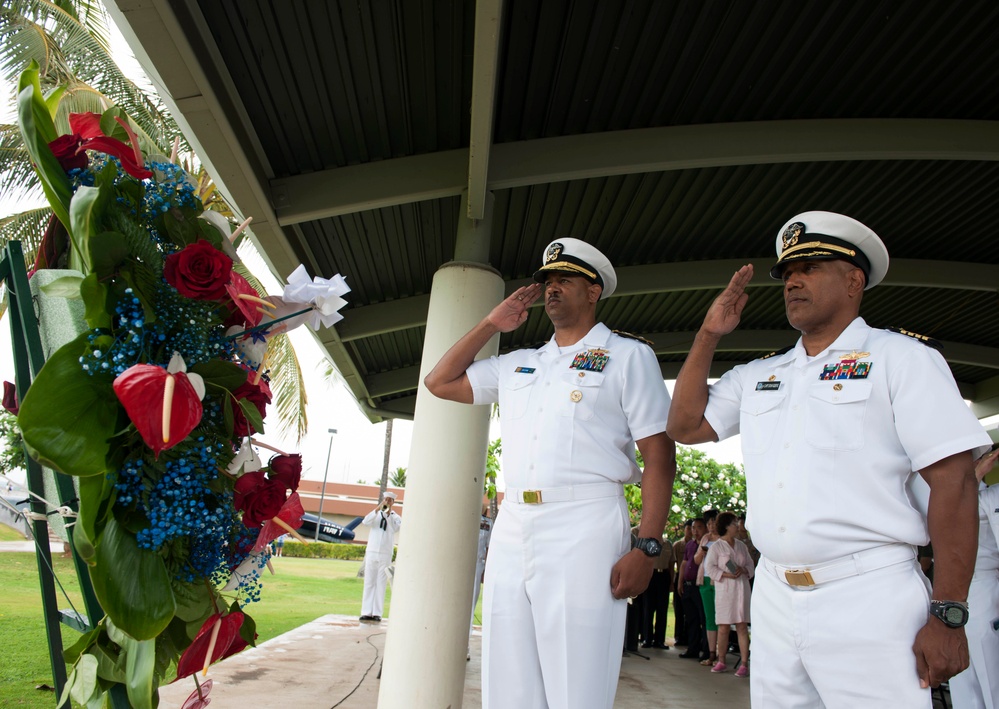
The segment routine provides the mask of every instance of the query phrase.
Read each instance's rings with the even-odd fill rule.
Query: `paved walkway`
[[[214,707],[273,706],[350,709],[376,709],[379,682],[377,675],[380,668],[388,621],[376,625],[361,623],[354,617],[327,615],[213,666],[207,675],[215,681],[211,696]],[[633,656],[624,657],[615,709],[636,709],[661,708],[740,709],[749,707],[749,682],[731,673],[713,674],[693,660],[679,659],[675,650],[642,650],[649,659]],[[463,709],[480,709],[481,636],[476,630],[471,641],[471,659],[467,664]],[[187,679],[160,689],[161,706],[179,706],[194,689],[194,681]]]
[[[31,553],[35,552],[35,544],[31,541],[14,541],[12,542],[0,542],[0,553],[5,552],[27,552]],[[52,553],[63,553],[63,542],[50,542],[50,549]]]

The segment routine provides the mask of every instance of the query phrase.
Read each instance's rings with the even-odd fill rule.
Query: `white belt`
[[[916,558],[915,549],[909,545],[891,544],[859,552],[843,558],[809,566],[786,566],[774,563],[765,558],[761,559],[764,568],[785,584],[797,587],[809,587],[845,578],[859,575]]]
[[[574,501],[619,496],[623,496],[623,483],[603,482],[556,488],[526,489],[506,488],[504,502],[508,501],[520,504],[540,504],[544,503]]]

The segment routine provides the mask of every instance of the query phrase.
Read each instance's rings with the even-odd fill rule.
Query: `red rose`
[[[19,410],[19,402],[15,385],[8,381],[3,381],[3,396],[2,405],[4,409],[16,416]],[[299,474],[301,470],[301,456],[298,456],[299,460]],[[296,478],[296,489],[298,478]],[[273,460],[272,462],[272,470],[273,468]]]
[[[270,387],[262,377],[257,384],[251,383],[256,374],[251,371],[249,379],[232,392],[237,402],[242,399],[247,399],[256,407],[263,419],[266,415],[266,405],[270,403],[272,397]],[[233,406],[234,436],[241,438],[256,432],[246,419],[240,406],[235,402]]]
[[[164,264],[164,276],[168,283],[177,289],[180,294],[189,298],[201,300],[218,300],[226,296],[226,286],[229,282],[232,270],[232,259],[205,240],[200,240],[168,256]]]
[[[269,465],[270,469],[270,478],[281,483],[289,490],[293,492],[296,491],[299,485],[302,471],[302,458],[301,454],[294,454],[290,455],[277,455],[271,458]]]
[[[286,500],[285,486],[276,480],[268,480],[262,471],[256,471],[250,473],[246,473],[237,480],[234,490],[234,504],[237,510],[243,511],[242,520],[245,527],[250,528],[257,528],[278,514]]]

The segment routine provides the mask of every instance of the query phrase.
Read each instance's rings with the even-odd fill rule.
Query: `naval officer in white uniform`
[[[709,310],[676,383],[668,431],[678,442],[693,443],[720,440],[741,432],[748,489],[747,525],[762,556],[752,599],[753,645],[752,703],[755,709],[776,707],[848,709],[867,707],[910,709],[932,706],[929,689],[967,667],[967,595],[975,558],[977,498],[972,456],[991,441],[962,399],[943,357],[919,338],[871,328],[858,314],[864,291],[878,285],[888,270],[888,252],[877,234],[856,220],[830,212],[807,212],[790,219],[777,234],[778,260],[770,275],[781,280],[788,322],[802,334],[794,347],[733,369],[710,388],[706,382],[713,354],[721,337],[736,328],[747,299],[752,266],[740,268]],[[931,540],[936,555],[932,595],[916,563],[914,548]],[[909,489],[915,474],[923,475],[931,491],[925,517]]]
[[[974,574],[969,591],[970,618],[965,630],[968,634],[970,666],[949,681],[953,709],[999,709],[999,484],[989,486],[982,482],[986,474],[991,471],[999,457],[999,450],[994,450],[976,462],[976,476],[980,482],[978,550]]]
[[[533,285],[518,289],[447,352],[424,382],[435,396],[470,404],[500,403],[506,495],[492,533],[483,594],[483,709],[611,709],[621,663],[627,598],[643,592],[650,580],[669,506],[675,469],[675,447],[665,433],[669,399],[655,354],[646,343],[613,333],[595,318],[597,300],[611,296],[617,282],[613,268],[602,252],[580,240],[565,237],[549,244]],[[555,327],[554,337],[537,350],[520,350],[472,363],[475,356],[496,333],[513,331],[527,320],[529,306],[543,294],[546,312]],[[636,548],[630,549],[629,516],[621,485],[638,477],[634,454],[636,442],[645,462],[642,484],[643,516]]]

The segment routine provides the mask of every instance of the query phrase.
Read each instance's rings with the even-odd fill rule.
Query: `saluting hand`
[[[742,312],[748,300],[748,295],[745,290],[753,275],[753,267],[750,263],[738,270],[733,276],[725,289],[714,301],[706,314],[702,329],[713,335],[720,337],[733,331],[740,322]]]
[[[493,309],[487,317],[488,321],[501,332],[511,332],[525,322],[528,316],[528,308],[543,294],[543,286],[537,283],[533,283],[527,286],[518,289]]]

